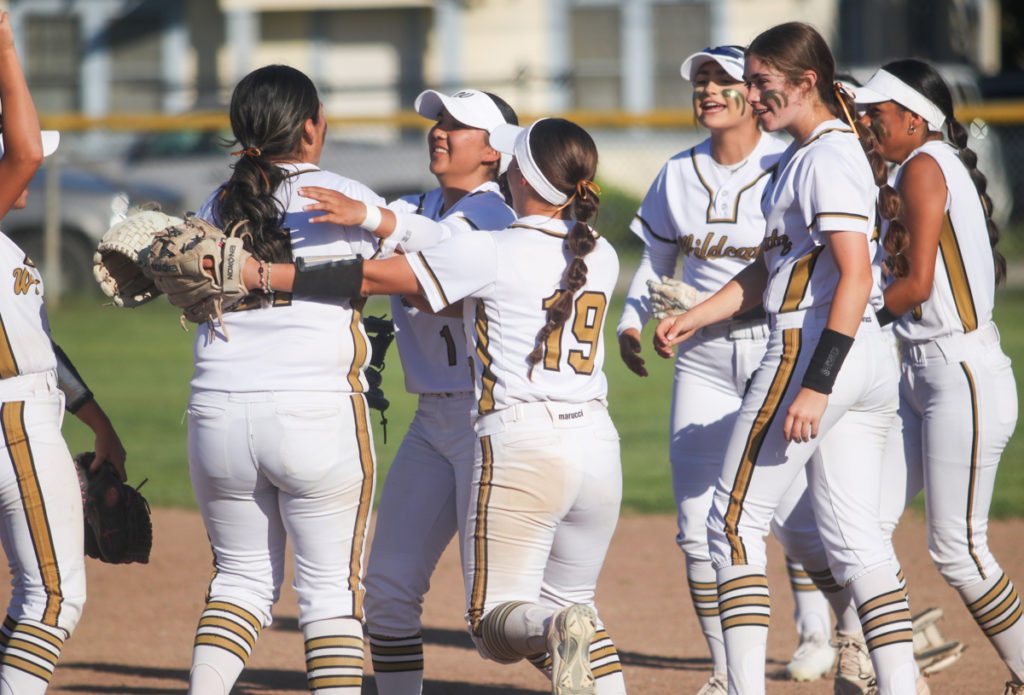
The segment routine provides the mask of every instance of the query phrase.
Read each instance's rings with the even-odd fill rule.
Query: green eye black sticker
[[[787,107],[789,103],[788,97],[785,93],[778,90],[765,90],[762,94],[762,99],[769,102],[773,102],[777,107],[782,108]]]
[[[884,125],[883,121],[879,118],[876,117],[871,120],[871,129],[876,133],[877,137],[881,138],[885,138],[889,136],[888,132]]]
[[[695,104],[706,97],[707,93],[705,89],[694,89],[692,98]]]
[[[735,104],[741,115],[745,115],[746,101],[742,93],[735,89],[727,88],[722,91],[723,96],[727,99],[731,100]]]

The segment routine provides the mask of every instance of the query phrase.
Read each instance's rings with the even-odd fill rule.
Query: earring
[[[908,132],[909,134],[913,134],[916,133],[916,128],[912,123],[909,127]]]

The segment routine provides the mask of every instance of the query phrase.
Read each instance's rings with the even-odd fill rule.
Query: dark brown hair
[[[922,95],[938,107],[946,118],[948,139],[958,150],[959,158],[966,168],[978,194],[985,212],[987,232],[992,252],[997,286],[1006,279],[1006,260],[996,248],[1000,236],[1000,230],[992,218],[992,202],[987,192],[987,179],[977,168],[977,155],[968,146],[967,129],[955,118],[951,92],[937,70],[929,64],[915,59],[906,59],[887,63],[883,68]],[[900,278],[909,271],[908,261],[903,253],[909,242],[909,232],[900,220],[891,220],[883,245],[889,256],[887,262],[893,275]]]
[[[598,161],[597,148],[591,136],[577,124],[562,118],[550,118],[538,122],[531,131],[529,144],[539,169],[550,183],[569,198],[568,208],[575,223],[566,238],[565,244],[572,257],[563,274],[562,283],[565,288],[548,310],[548,320],[538,333],[534,350],[528,355],[529,375],[541,359],[544,345],[550,335],[565,323],[572,311],[575,293],[586,283],[588,269],[584,259],[596,246],[596,235],[587,224],[597,213],[600,202],[593,183]]]
[[[274,163],[294,155],[299,150],[307,118],[318,123],[320,102],[316,88],[310,79],[299,70],[285,65],[269,65],[249,73],[234,88],[229,109],[231,128],[240,151],[230,179],[221,186],[219,198],[215,206],[216,223],[228,230],[236,221],[248,220],[247,230],[252,234],[252,251],[258,259],[277,262],[289,262],[291,258],[290,239],[287,230],[281,229],[285,213],[274,194],[286,177],[286,172]]]

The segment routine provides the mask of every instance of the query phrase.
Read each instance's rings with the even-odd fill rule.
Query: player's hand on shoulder
[[[312,223],[332,223],[342,226],[348,226],[359,225],[366,217],[367,205],[338,191],[326,188],[314,186],[300,187],[298,192],[300,196],[317,201],[303,206],[304,211],[320,211],[325,214],[309,218]]]
[[[645,367],[645,360],[640,356],[641,350],[640,332],[633,328],[628,328],[619,337],[620,356],[627,367],[634,373],[642,377],[648,376],[648,372]]]

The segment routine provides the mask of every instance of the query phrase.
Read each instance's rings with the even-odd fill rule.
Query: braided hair
[[[980,198],[985,214],[987,231],[993,257],[997,286],[1006,279],[1006,260],[996,248],[1000,236],[1000,230],[992,218],[992,202],[987,192],[987,179],[977,168],[977,154],[968,147],[968,136],[965,127],[955,118],[951,92],[939,73],[932,65],[916,59],[906,59],[887,63],[883,68],[922,95],[938,107],[946,118],[948,139],[957,148],[959,158],[966,168]],[[889,256],[888,262],[894,277],[905,276],[909,269],[907,259],[903,254],[909,242],[909,234],[904,225],[896,219],[890,223],[883,245]]]
[[[537,165],[546,179],[569,198],[564,207],[570,214],[575,223],[566,237],[565,245],[571,257],[563,274],[561,283],[564,287],[548,310],[548,320],[537,334],[535,347],[527,357],[529,368],[528,375],[532,375],[533,368],[542,358],[544,346],[550,335],[564,325],[571,313],[576,292],[586,284],[588,268],[584,259],[596,246],[596,236],[588,223],[597,215],[599,204],[599,190],[593,182],[598,160],[597,148],[591,136],[577,124],[562,118],[550,118],[538,122],[531,131],[529,146],[537,161]]]
[[[292,257],[288,231],[282,228],[285,213],[274,194],[288,174],[275,163],[296,154],[300,148],[306,120],[311,118],[315,124],[320,117],[320,100],[314,84],[304,73],[289,66],[269,65],[251,72],[238,83],[233,91],[229,111],[234,143],[240,147],[231,178],[221,186],[215,209],[218,224],[227,230],[238,221],[248,221],[247,230],[252,236],[245,244],[258,259],[275,262],[290,262]]]
[[[812,70],[817,76],[815,90],[818,97],[833,116],[846,121],[856,133],[869,163],[875,183],[879,190],[877,207],[880,215],[890,222],[889,235],[898,222],[899,196],[888,182],[888,164],[877,148],[877,140],[873,132],[856,118],[856,108],[853,96],[837,85],[834,58],[826,42],[813,26],[800,22],[788,22],[768,29],[752,41],[746,52],[747,56],[754,55],[778,70],[790,84],[797,85],[803,80],[805,71]]]

